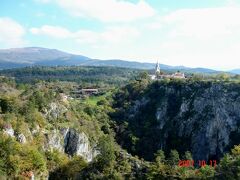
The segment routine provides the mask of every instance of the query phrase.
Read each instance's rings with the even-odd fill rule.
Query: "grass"
[[[104,94],[105,95],[95,96],[91,96],[87,98],[86,97],[85,103],[90,104],[88,105],[96,106],[98,101],[106,99],[106,97],[111,95],[112,92],[110,91]]]

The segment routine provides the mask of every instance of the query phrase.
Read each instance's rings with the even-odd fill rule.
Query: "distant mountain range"
[[[236,74],[240,74],[240,69],[233,69],[235,70],[231,70],[230,72]]]
[[[84,56],[80,55],[76,55],[60,51],[55,49],[51,49],[36,47],[28,47],[26,48],[22,48],[4,49],[0,50],[0,69],[6,69],[38,65],[39,66],[110,66],[130,68],[143,69],[155,69],[155,63],[144,63],[133,61],[121,60],[117,59],[105,60],[94,59]],[[171,66],[160,63],[161,69],[168,70],[180,70],[185,72],[194,73],[216,73],[220,72],[211,69],[203,68],[190,68],[182,66]],[[233,73],[240,74],[240,69],[237,69],[230,72]]]

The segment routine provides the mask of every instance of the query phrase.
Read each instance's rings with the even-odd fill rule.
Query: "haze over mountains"
[[[94,59],[84,56],[80,55],[76,55],[64,52],[54,49],[50,49],[38,47],[27,47],[25,48],[20,48],[4,49],[0,50],[0,69],[5,69],[22,67],[39,65],[40,66],[74,66],[78,65],[83,66],[113,66],[129,68],[144,69],[155,69],[155,63],[144,63],[133,61],[122,60],[118,59],[104,60]],[[216,73],[219,72],[211,69],[203,68],[190,68],[182,66],[172,66],[161,64],[161,69],[170,70],[181,70],[185,72],[209,73]],[[240,69],[230,71],[233,73],[240,74]]]
[[[230,71],[232,73],[236,74],[240,74],[240,67],[239,69],[235,69]]]

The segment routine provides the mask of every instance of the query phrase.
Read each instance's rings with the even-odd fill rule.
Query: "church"
[[[152,80],[165,79],[167,78],[172,79],[170,78],[179,79],[184,79],[186,78],[184,73],[179,72],[181,71],[176,72],[173,74],[165,74],[161,73],[160,69],[160,65],[158,60],[155,68],[155,73],[154,75],[150,75],[150,76]]]

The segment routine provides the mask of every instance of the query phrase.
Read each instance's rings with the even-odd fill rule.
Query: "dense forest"
[[[12,69],[0,70],[0,75],[11,77],[15,78],[16,82],[21,83],[32,83],[37,82],[41,80],[48,81],[65,81],[76,82],[82,85],[93,84],[104,87],[105,86],[120,85],[127,82],[131,78],[135,76],[143,70],[131,69],[115,67],[95,67],[73,66],[59,66],[53,67],[36,66],[32,67]]]
[[[111,67],[105,67],[83,66],[48,66],[50,67],[44,66],[35,66],[31,67],[17,68],[10,69],[0,70],[0,75],[9,77],[13,77],[17,83],[35,83],[41,81],[41,80],[46,81],[62,81],[75,82],[81,85],[90,85],[92,84],[100,86],[113,86],[117,85],[117,86],[125,84],[130,80],[135,78],[138,74],[142,72],[146,72],[149,74],[154,74],[154,70],[143,70],[131,68]],[[222,72],[210,73],[202,73],[191,71],[189,72],[185,72],[186,77],[196,80],[226,80],[239,81],[240,75],[231,74]],[[163,69],[160,73],[167,74],[172,74],[178,70],[171,69]]]
[[[34,175],[38,179],[147,179],[239,179],[240,156],[239,135],[239,93],[240,85],[236,77],[229,77],[223,75],[206,80],[197,74],[186,80],[167,79],[158,81],[151,81],[147,73],[142,71],[119,68],[73,67],[54,67],[48,68],[36,67],[1,71],[0,84],[0,179],[27,179]],[[219,152],[216,157],[212,157],[212,152],[208,152],[208,159],[196,159],[195,144],[191,144],[198,132],[204,134],[206,128],[205,124],[212,126],[213,130],[217,127],[218,133],[211,136],[212,140],[222,138],[220,130],[226,131],[225,126],[215,126],[211,124],[216,118],[222,124],[219,109],[209,106],[207,99],[213,104],[220,96],[226,98],[219,108],[230,113],[224,113],[225,118],[232,123],[233,128],[229,130],[229,144],[222,145],[225,141],[220,141],[216,148]],[[105,90],[99,94],[75,98],[70,95],[75,86],[86,87],[114,87]],[[225,108],[225,101],[231,101],[234,107],[227,104],[231,110]],[[198,160],[205,160],[206,164],[202,163],[199,165]],[[217,160],[216,164],[210,163],[210,160]],[[193,166],[187,162],[197,161]],[[197,106],[199,113],[193,108],[187,108]],[[177,129],[184,128],[181,134]],[[186,126],[191,130],[187,134]],[[201,107],[198,102],[205,102]],[[181,160],[188,160],[181,165]]]

